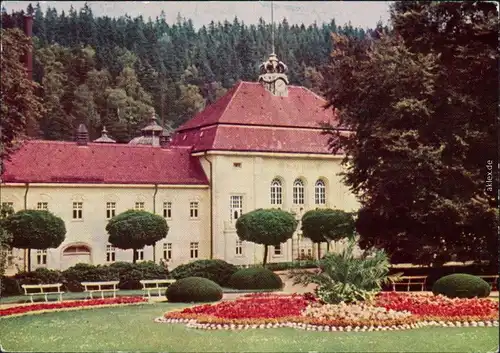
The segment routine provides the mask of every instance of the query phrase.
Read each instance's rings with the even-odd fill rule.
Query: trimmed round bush
[[[176,281],[168,287],[165,294],[169,302],[191,303],[194,302],[208,302],[219,301],[223,295],[222,288],[216,283],[208,279],[200,277],[188,277]]]
[[[237,267],[222,260],[215,259],[217,260],[199,260],[186,264],[178,266],[171,272],[172,277],[178,280],[183,278],[192,277],[203,277],[215,282],[221,286],[225,286],[232,274],[233,274],[237,271]]]
[[[237,289],[280,289],[283,287],[283,283],[280,277],[270,270],[266,268],[262,267],[253,267],[239,270],[232,275],[228,283],[229,287]]]
[[[441,294],[451,298],[472,298],[476,297],[483,298],[489,296],[491,289],[490,285],[485,281],[479,277],[472,275],[459,273],[445,276],[437,280],[434,284],[432,290],[435,295]]]

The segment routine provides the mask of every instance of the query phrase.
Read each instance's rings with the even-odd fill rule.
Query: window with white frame
[[[282,197],[282,184],[280,180],[279,179],[275,179],[271,182],[270,195],[271,201],[271,205],[276,205],[281,206],[283,202]]]
[[[163,259],[166,260],[171,260],[172,258],[172,243],[164,243],[163,246]]]
[[[45,249],[43,250],[37,250],[36,253],[36,257],[37,265],[46,265],[47,263],[47,250]]]
[[[172,217],[172,202],[164,202],[163,205],[163,217],[167,219],[171,219]]]
[[[293,187],[293,204],[296,205],[303,205],[304,203],[304,184],[302,180],[298,179],[297,178],[294,182]]]
[[[73,202],[73,218],[74,220],[78,220],[83,218],[83,202]]]
[[[113,246],[109,244],[107,245],[106,246],[106,262],[115,262],[116,256],[116,248]]]
[[[308,257],[312,257],[312,248],[308,248],[307,251],[307,255]]]
[[[282,256],[282,244],[277,245],[279,246],[274,246],[274,256]]]
[[[37,205],[37,210],[46,210],[47,212],[48,208],[48,202],[38,202]]]
[[[315,185],[315,204],[318,205],[325,205],[326,203],[326,190],[324,181],[320,179],[319,181],[318,179]]]
[[[111,218],[115,217],[116,213],[116,202],[106,202],[106,217],[107,219],[111,219]]]
[[[231,195],[230,198],[230,219],[231,221],[235,221],[242,215],[243,207],[243,196],[239,195]]]
[[[135,202],[135,210],[143,211],[145,208],[145,203],[143,202]]]
[[[235,252],[237,256],[242,256],[242,251],[243,247],[242,240],[238,238],[237,240],[236,238],[236,246],[235,250],[236,250]]]
[[[190,202],[190,218],[193,219],[194,219],[198,218],[199,210],[199,202],[193,201],[194,202]]]
[[[141,261],[144,260],[144,249],[137,249],[137,261]]]
[[[197,259],[198,257],[199,243],[197,242],[191,242],[190,245],[190,258],[193,259]]]

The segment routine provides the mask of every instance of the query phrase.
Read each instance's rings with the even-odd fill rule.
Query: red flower
[[[87,300],[83,300],[63,302],[51,303],[29,304],[31,305],[18,306],[12,307],[5,309],[0,310],[0,316],[6,316],[25,313],[29,312],[45,310],[51,310],[67,308],[74,308],[94,306],[105,305],[126,304],[130,304],[144,302],[147,300],[141,297],[118,297],[116,298],[97,299]]]

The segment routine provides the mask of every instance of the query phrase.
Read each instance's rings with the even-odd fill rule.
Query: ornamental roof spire
[[[274,20],[273,1],[271,1],[271,22],[272,30],[271,29],[272,36],[272,52],[267,61],[262,63],[260,66],[260,74],[258,81],[271,93],[276,96],[288,96],[288,91],[287,86],[289,83],[286,73],[288,70],[287,66],[282,62],[278,60],[276,53],[275,55],[274,38]]]

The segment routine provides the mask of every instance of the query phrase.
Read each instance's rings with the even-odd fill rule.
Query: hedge
[[[63,283],[63,291],[80,292],[84,290],[79,282],[91,281],[119,281],[118,289],[140,289],[142,286],[139,281],[145,279],[162,279],[171,278],[167,269],[151,261],[147,261],[134,264],[125,262],[119,262],[108,265],[100,265],[78,264],[63,271],[52,270],[41,268],[31,272],[21,272],[11,277],[2,277],[0,296],[19,295],[23,294],[21,285],[28,284]]]
[[[237,267],[222,260],[217,259],[213,260],[199,260],[186,264],[178,266],[171,272],[171,276],[177,280],[188,277],[202,277],[213,281],[222,286],[225,286],[231,275],[237,271]]]

